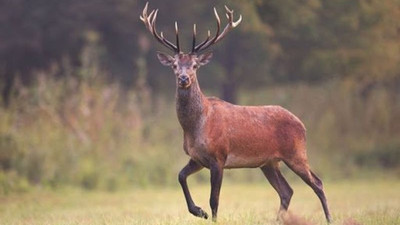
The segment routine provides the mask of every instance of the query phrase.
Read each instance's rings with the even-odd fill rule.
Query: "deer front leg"
[[[199,207],[195,205],[192,198],[187,185],[187,177],[192,174],[196,172],[197,172],[203,168],[204,167],[192,160],[190,160],[186,166],[180,171],[178,178],[180,184],[184,193],[184,194],[187,204],[188,209],[190,213],[198,217],[204,218],[207,219],[208,217],[207,213]]]
[[[216,162],[213,163],[210,163],[211,183],[210,208],[211,206],[212,212],[212,219],[215,223],[217,219],[217,214],[219,202],[219,198],[222,181],[223,175],[223,167],[220,163]]]

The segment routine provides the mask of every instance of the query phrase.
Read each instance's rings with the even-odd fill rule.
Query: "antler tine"
[[[149,2],[147,2],[142,12],[142,15],[140,15],[140,19],[144,22],[145,22],[145,18],[147,17],[148,3]]]
[[[225,27],[221,34],[219,34],[220,24],[220,20],[217,12],[214,6],[214,13],[217,20],[217,25],[218,27],[216,36],[212,39],[206,43],[204,43],[201,47],[200,45],[195,48],[195,51],[198,52],[203,50],[207,48],[221,40],[229,31],[239,25],[242,20],[242,15],[240,15],[238,20],[234,22],[233,19],[233,10],[231,10],[225,5],[227,20],[228,18],[228,23]]]
[[[140,18],[144,23],[146,27],[153,35],[157,40],[158,41],[165,46],[175,52],[178,53],[180,52],[178,35],[177,26],[176,27],[176,33],[177,47],[165,38],[164,37],[162,31],[159,35],[158,33],[155,25],[158,12],[158,9],[154,10],[151,11],[149,15],[147,15],[148,9],[148,2],[147,2],[140,17]]]
[[[196,45],[196,37],[197,33],[196,28],[196,24],[194,24],[193,30],[193,34],[192,49],[191,53],[193,53],[197,52],[197,49],[202,47],[203,45],[207,43],[210,37],[210,30],[208,30],[208,35],[206,39],[207,40],[205,40],[197,46]]]
[[[238,25],[239,25],[242,19],[242,15],[240,15],[238,20],[235,23],[233,20],[233,10],[230,10],[225,4],[225,8],[227,12],[226,15],[228,19],[228,23],[221,34],[217,39],[215,42],[217,42],[223,38],[230,30],[234,28]]]
[[[149,15],[147,15],[148,7],[148,2],[147,2],[143,10],[142,15],[140,15],[140,21],[141,19],[144,23],[147,29],[152,32],[151,23],[152,17],[154,14],[155,10],[152,10]]]
[[[158,8],[157,10],[155,10],[151,23],[152,30],[151,30],[153,34],[160,43],[169,48],[173,51],[177,52],[177,50],[176,46],[163,37],[163,35],[159,35],[156,29],[156,20],[158,12]]]
[[[219,35],[221,22],[217,11],[215,7],[214,8],[214,13],[216,18],[217,24],[217,30],[215,36],[210,40],[209,41],[210,34],[208,34],[208,36],[205,42],[202,43],[197,46],[196,45],[195,52],[197,52],[203,50],[207,48],[213,44],[217,39]]]
[[[205,40],[197,46],[196,46],[194,51],[191,52],[193,53],[198,52],[200,48],[201,48],[209,41],[211,34],[210,30],[208,30],[207,36],[206,40]]]
[[[179,34],[178,29],[178,25],[176,21],[175,22],[175,27],[176,41],[177,52],[179,53],[180,51],[179,37],[178,32]]]
[[[192,49],[191,53],[195,53],[199,50],[196,49],[198,49],[205,45],[209,40],[211,35],[210,30],[208,30],[208,35],[206,39],[198,45],[197,46],[195,45],[196,41],[196,37],[197,33],[196,28],[196,24],[194,24],[193,32],[193,36]]]
[[[162,31],[160,35],[157,32],[155,24],[158,12],[158,8],[154,13],[152,18],[151,19],[150,24],[151,28],[150,31],[157,40],[158,41],[165,46],[169,48],[174,51],[176,51],[177,50],[173,47],[175,46],[171,46],[166,42],[164,41],[166,40],[163,36]]]
[[[192,51],[190,52],[194,53],[195,49],[196,41],[196,33],[197,35],[196,28],[196,24],[194,24],[193,27],[193,34],[192,47]]]
[[[239,19],[235,22],[233,22],[233,13],[234,11],[229,9],[225,4],[225,8],[227,12],[226,15],[229,21],[231,27],[234,28],[240,23],[242,19],[242,15],[239,15]]]

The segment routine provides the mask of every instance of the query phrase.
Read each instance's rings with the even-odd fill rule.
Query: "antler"
[[[194,25],[193,34],[192,53],[196,53],[206,49],[219,41],[232,29],[236,27],[241,21],[242,20],[242,16],[240,15],[238,20],[235,23],[233,20],[233,10],[231,10],[225,5],[227,20],[228,18],[228,23],[220,35],[220,30],[221,22],[217,11],[215,7],[214,8],[214,12],[217,22],[217,28],[216,35],[210,41],[210,32],[208,29],[208,35],[205,41],[196,46],[195,41],[196,43],[196,25]]]
[[[147,28],[159,42],[176,53],[180,53],[179,39],[177,22],[175,22],[176,46],[165,38],[162,31],[159,35],[156,29],[156,20],[158,12],[158,9],[154,10],[151,11],[149,15],[147,12],[148,12],[148,2],[147,2],[140,17],[140,20],[142,20]]]

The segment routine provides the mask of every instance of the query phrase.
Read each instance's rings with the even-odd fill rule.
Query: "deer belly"
[[[243,135],[231,137],[229,147],[227,154],[225,165],[226,168],[251,168],[260,167],[264,165],[270,161],[277,158],[277,151],[276,145],[272,138],[264,133],[262,136],[262,132],[258,133],[247,132]]]
[[[268,160],[264,157],[256,156],[250,156],[242,155],[228,154],[227,158],[226,159],[224,167],[227,168],[253,168],[260,167],[266,164]]]

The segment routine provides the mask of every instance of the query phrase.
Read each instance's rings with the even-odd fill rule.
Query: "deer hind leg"
[[[208,217],[207,213],[199,207],[195,205],[192,198],[187,185],[187,177],[192,174],[202,169],[204,167],[192,160],[191,159],[186,166],[180,171],[178,179],[179,179],[179,184],[180,182],[186,200],[188,209],[190,213],[198,217],[204,218],[207,219]]]
[[[300,160],[295,160],[285,161],[286,165],[300,177],[301,177],[303,181],[311,187],[316,194],[320,200],[324,211],[327,222],[330,223],[331,221],[331,216],[329,211],[325,194],[323,190],[323,186],[322,182],[309,168],[309,166],[306,159],[302,159]]]
[[[286,211],[288,209],[291,198],[293,194],[293,190],[292,189],[283,176],[280,171],[278,162],[272,164],[268,164],[262,167],[261,168],[262,171],[271,185],[277,192],[280,198],[280,207],[279,212]]]

